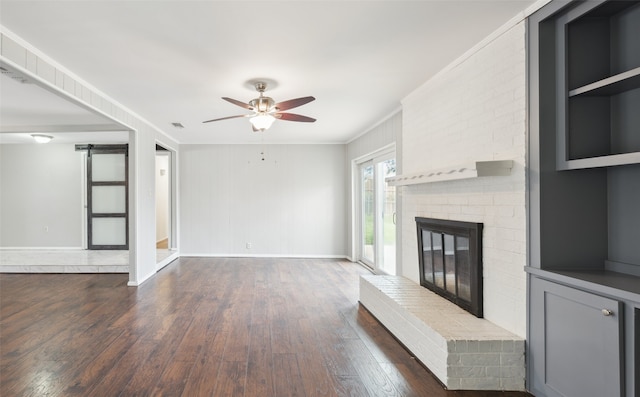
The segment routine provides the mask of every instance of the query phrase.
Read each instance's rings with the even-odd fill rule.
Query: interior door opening
[[[156,228],[155,232],[156,240],[156,260],[158,269],[167,264],[167,259],[176,253],[177,248],[176,229],[176,221],[175,162],[175,152],[156,143],[155,170],[155,210]]]
[[[170,231],[171,225],[170,206],[171,202],[170,187],[170,152],[163,148],[156,150],[156,171],[155,175],[156,187],[156,194],[155,198],[156,208],[156,249],[167,249],[171,246],[170,241]]]

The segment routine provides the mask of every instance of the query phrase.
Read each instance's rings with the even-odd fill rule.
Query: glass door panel
[[[432,234],[429,230],[422,230],[423,258],[424,268],[423,273],[423,277],[427,282],[434,283],[433,264]]]
[[[121,246],[126,244],[126,234],[122,233],[126,226],[126,222],[125,218],[94,218],[92,222],[92,242],[94,246]]]
[[[94,149],[92,160],[92,182],[99,182],[115,181],[124,182],[126,179],[125,163],[126,159],[124,153],[97,153]]]
[[[374,189],[374,165],[361,166],[361,201],[362,213],[361,217],[362,221],[362,238],[361,242],[362,248],[362,259],[370,265],[375,264],[375,258],[374,241],[375,237],[374,220],[375,216]]]
[[[126,212],[126,191],[125,186],[92,186],[92,207],[93,213],[122,213]]]
[[[449,234],[444,234],[444,264],[445,270],[444,274],[445,282],[445,289],[453,294],[457,294],[456,277],[456,262],[454,242],[454,236]]]
[[[456,252],[455,250],[457,273],[457,286],[458,290],[457,295],[467,301],[471,301],[471,267],[469,249],[469,237],[455,236],[456,242]]]
[[[381,219],[380,227],[381,231],[381,236],[380,240],[383,244],[379,244],[381,263],[377,264],[388,274],[395,275],[396,271],[396,187],[387,185],[385,178],[396,175],[396,170],[395,159],[388,159],[377,164],[378,171],[377,176],[379,179],[378,183],[381,194],[381,201],[380,205]]]
[[[444,289],[444,273],[443,252],[443,248],[442,239],[443,235],[440,233],[432,233],[433,258],[434,280],[434,284],[438,287]]]

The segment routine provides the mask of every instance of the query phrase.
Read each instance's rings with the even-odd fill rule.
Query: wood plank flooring
[[[358,305],[358,275],[368,272],[359,265],[339,260],[302,259],[180,258],[138,288],[128,287],[126,274],[0,274],[0,396],[358,396],[447,396],[486,397],[527,396],[527,393],[447,391],[365,310]]]

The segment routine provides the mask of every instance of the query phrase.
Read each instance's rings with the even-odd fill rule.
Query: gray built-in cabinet
[[[640,1],[556,1],[538,10],[528,19],[529,80],[529,262],[528,268],[528,389],[537,396],[587,397],[640,396],[640,198]]]

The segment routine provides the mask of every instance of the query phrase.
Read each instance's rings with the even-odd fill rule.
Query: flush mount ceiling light
[[[315,100],[314,96],[303,97],[276,103],[272,98],[264,96],[267,84],[261,81],[254,83],[255,88],[259,93],[259,97],[252,100],[246,103],[227,97],[221,98],[231,103],[254,112],[253,114],[231,116],[204,121],[206,123],[228,119],[245,117],[250,118],[253,130],[257,132],[261,132],[269,129],[276,119],[300,122],[315,122],[317,119],[301,115],[290,113],[283,113],[282,111],[298,107]]]
[[[33,134],[31,135],[35,140],[36,142],[41,143],[46,143],[50,142],[53,138],[52,136],[41,134]]]

